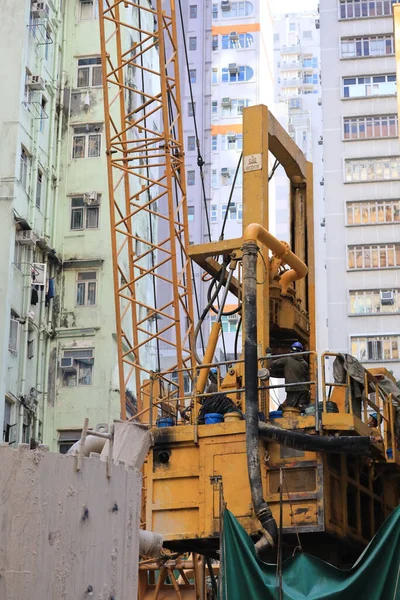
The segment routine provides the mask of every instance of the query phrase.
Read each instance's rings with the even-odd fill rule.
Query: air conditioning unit
[[[394,291],[392,290],[387,290],[383,291],[383,289],[380,293],[380,298],[382,306],[383,305],[393,305],[394,303]]]
[[[322,178],[321,182],[320,180],[320,185],[323,186],[324,186],[324,178]]]
[[[21,230],[16,232],[16,241],[23,245],[31,246],[35,246],[37,242],[38,238],[35,233],[31,230]]]
[[[27,87],[32,90],[44,90],[45,88],[45,82],[43,78],[41,76],[37,75],[29,75],[27,79]]]
[[[233,74],[237,74],[239,72],[239,68],[237,64],[238,63],[230,63],[228,66],[229,73]]]
[[[318,141],[318,145],[323,145],[323,138],[321,135],[320,138]]]
[[[227,138],[228,142],[236,142],[236,134],[233,132],[228,132],[227,134]]]
[[[230,0],[222,0],[221,3],[221,7],[222,11],[229,11],[231,7]]]
[[[229,175],[229,168],[221,168],[221,175],[224,176],[228,177]]]
[[[322,98],[319,98],[318,101],[318,105],[321,106],[322,106]]]
[[[48,18],[50,14],[50,8],[48,4],[44,2],[34,2],[31,7],[31,12],[33,17],[36,18]]]
[[[236,314],[230,315],[227,316],[227,320],[230,322],[237,322],[238,318],[237,312]]]
[[[234,32],[230,32],[229,37],[231,41],[237,41],[239,40],[239,36],[237,32],[233,31]]]
[[[60,365],[61,369],[69,369],[73,368],[73,363],[74,359],[71,357],[67,357],[69,358],[61,358],[60,361]]]
[[[223,97],[221,103],[222,107],[230,107],[231,105],[231,99],[228,97]]]
[[[318,18],[315,22],[316,29],[320,29],[320,21]]]
[[[236,204],[235,202],[231,202],[229,206],[229,211],[233,211],[232,212],[236,211]]]
[[[84,203],[88,205],[98,204],[99,202],[99,194],[96,192],[91,192],[89,193],[85,193],[84,196]]]

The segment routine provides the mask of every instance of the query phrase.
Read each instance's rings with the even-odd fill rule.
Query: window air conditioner
[[[236,134],[231,132],[232,133],[227,133],[227,138],[228,142],[232,142],[232,143],[236,142]]]
[[[71,357],[67,357],[69,358],[61,358],[60,361],[60,367],[63,369],[69,369],[73,367],[73,363],[74,359]]]
[[[383,291],[383,289],[380,293],[380,298],[382,306],[383,305],[393,305],[394,303],[394,291],[392,290],[387,290]]]
[[[227,320],[231,322],[235,322],[239,319],[238,318],[237,312],[236,314],[230,315],[227,316]]]
[[[231,41],[237,41],[239,40],[239,36],[237,32],[233,31],[234,32],[230,32],[229,37]]]
[[[318,145],[323,145],[323,138],[321,135],[320,138],[318,141]]]
[[[322,98],[319,98],[318,101],[318,105],[321,106],[322,106]]]
[[[222,0],[221,3],[221,9],[224,11],[229,11],[231,7],[230,0]]]
[[[223,97],[221,103],[222,107],[230,107],[231,105],[231,99],[228,97]]]
[[[229,211],[235,212],[236,210],[236,206],[235,202],[231,202],[231,204],[229,206]]]
[[[38,239],[35,233],[31,230],[21,230],[16,232],[16,241],[23,245],[31,246],[35,246]]]
[[[99,200],[99,194],[96,192],[91,192],[89,193],[85,193],[84,196],[84,203],[88,205],[98,204]]]
[[[31,7],[31,12],[33,17],[36,18],[48,18],[50,13],[50,8],[48,4],[44,2],[34,2]]]
[[[45,88],[45,84],[44,80],[41,76],[37,75],[29,75],[27,79],[27,85],[29,89],[34,90],[44,90]]]
[[[221,168],[221,175],[224,176],[229,176],[229,168]]]
[[[237,64],[238,63],[230,63],[228,66],[229,73],[234,74],[239,72],[239,68]]]

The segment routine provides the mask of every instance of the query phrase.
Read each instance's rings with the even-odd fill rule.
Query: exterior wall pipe
[[[281,278],[282,289],[282,293],[286,293],[288,286],[295,281],[303,278],[307,275],[308,269],[304,262],[299,259],[290,249],[287,243],[278,240],[260,224],[252,223],[246,227],[243,237],[243,242],[252,241],[258,241],[262,243],[268,248],[273,251],[275,255],[291,267],[291,270],[284,273]]]
[[[253,507],[256,515],[262,526],[264,535],[256,549],[259,553],[263,548],[275,545],[277,537],[277,526],[270,509],[263,497],[259,446],[258,413],[258,383],[257,372],[258,368],[257,341],[257,266],[258,247],[255,240],[251,239],[244,241],[242,249],[243,253],[243,285],[244,331],[245,394],[246,404],[246,444],[248,471]]]

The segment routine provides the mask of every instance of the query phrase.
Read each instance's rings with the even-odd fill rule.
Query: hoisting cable
[[[240,315],[235,335],[234,346],[234,359],[237,360],[238,358],[238,344],[239,334],[242,324],[242,315]]]
[[[189,60],[186,39],[186,34],[182,8],[181,0],[178,0],[181,26],[187,75],[192,109],[192,116],[194,125],[197,151],[197,162],[200,172],[204,209],[206,218],[207,232],[210,243],[211,241],[211,230],[207,204],[206,192],[205,188],[203,167],[205,163],[201,153],[196,116],[194,105],[194,101],[192,85],[190,74]],[[225,361],[227,360],[227,356],[225,340],[223,329],[221,329],[221,335],[223,350]]]
[[[223,241],[224,237],[224,231],[231,203],[236,181],[238,175],[242,160],[243,156],[243,152],[241,152],[237,165],[234,177],[231,188],[227,206],[226,211],[224,216],[224,220],[222,226],[221,233],[219,239],[219,241]]]

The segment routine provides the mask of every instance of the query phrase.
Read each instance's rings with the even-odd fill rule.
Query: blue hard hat
[[[303,352],[304,350],[304,349],[303,345],[299,342],[294,342],[291,346],[291,351],[296,352]]]
[[[372,413],[371,412],[371,417],[373,417],[376,421],[378,420],[378,416],[376,412]]]
[[[216,373],[218,373],[218,369],[215,367],[211,367],[210,369],[210,373],[218,374]]]

